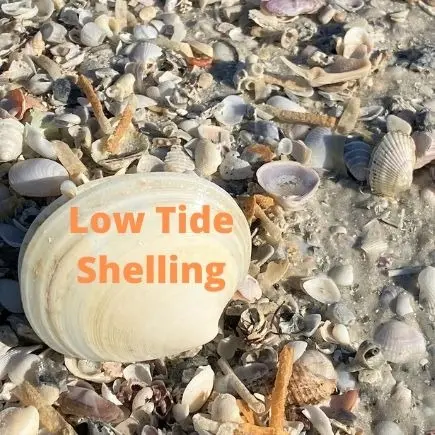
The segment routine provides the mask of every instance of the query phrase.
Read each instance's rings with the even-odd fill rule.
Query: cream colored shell
[[[93,181],[79,187],[77,196],[68,201],[63,195],[47,207],[37,218],[27,233],[20,252],[19,263],[20,283],[24,310],[33,329],[52,349],[69,356],[96,361],[142,361],[167,356],[188,350],[212,340],[218,332],[218,320],[224,308],[247,273],[251,254],[250,231],[244,215],[233,199],[223,190],[214,184],[198,177],[172,173],[146,173],[110,177]],[[125,284],[77,283],[78,261],[81,257],[107,255],[108,259],[123,265],[129,262],[144,262],[146,255],[168,255],[177,254],[179,262],[199,262],[204,267],[211,262],[225,262],[224,278],[225,286],[222,291],[210,292],[204,289],[206,278],[204,270],[202,284]],[[155,206],[177,206],[184,203],[190,211],[200,211],[203,205],[210,205],[212,212],[230,212],[234,223],[232,233],[186,234],[174,233],[162,235],[160,217],[155,211]],[[94,212],[145,212],[145,218],[141,233],[119,235],[113,230],[105,234],[70,234],[70,207],[79,207],[79,224],[89,223],[90,217]]]

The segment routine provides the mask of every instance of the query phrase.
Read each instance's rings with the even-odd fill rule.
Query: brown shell
[[[329,398],[335,390],[336,386],[336,381],[315,375],[302,365],[297,362],[293,365],[293,372],[289,383],[287,400],[289,404],[300,406],[310,404],[317,404]]]

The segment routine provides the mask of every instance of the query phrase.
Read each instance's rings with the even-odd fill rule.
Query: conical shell
[[[344,149],[344,161],[347,168],[354,178],[359,181],[364,181],[367,179],[370,160],[372,149],[369,145],[364,142],[360,141],[355,141],[345,144]]]
[[[406,363],[424,355],[426,348],[425,340],[423,334],[416,329],[403,322],[394,319],[380,325],[377,329],[374,336],[374,340],[381,348],[384,356],[386,360],[395,363]]]
[[[171,149],[167,154],[164,161],[164,167],[165,171],[170,172],[177,172],[181,173],[194,170],[196,165],[184,151],[182,146],[178,145],[173,145]]]
[[[410,188],[412,183],[414,165],[416,160],[415,153],[415,143],[411,137],[399,131],[395,131],[387,133],[379,144],[374,150],[371,157],[369,168],[369,183],[373,192],[382,195],[393,197]]]
[[[420,289],[419,298],[419,302],[430,315],[435,315],[435,267],[431,266],[428,266],[421,271],[418,277],[418,281]]]
[[[306,351],[299,360],[296,361],[293,366],[293,372],[288,387],[288,394],[287,399],[290,404],[300,406],[310,404],[318,404],[329,398],[335,390],[336,386],[336,375],[333,366],[326,356],[317,351]]]
[[[9,118],[5,119],[0,119],[0,136],[1,140],[0,145],[0,162],[8,162],[14,160],[21,154],[23,145],[23,137],[24,127],[19,121],[14,118]]]

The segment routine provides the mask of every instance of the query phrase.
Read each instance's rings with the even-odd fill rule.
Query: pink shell
[[[286,16],[297,16],[303,14],[310,14],[314,13],[320,9],[321,7],[325,5],[325,0],[263,0],[261,3],[261,7],[266,11],[273,15]]]

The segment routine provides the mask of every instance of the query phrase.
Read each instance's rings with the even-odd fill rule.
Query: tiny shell
[[[354,281],[353,265],[339,265],[341,266],[336,266],[331,269],[328,273],[329,277],[333,279],[336,284],[340,286],[352,286]]]
[[[419,298],[419,302],[427,312],[431,315],[435,315],[435,267],[431,266],[426,266],[420,273],[418,277],[418,282],[420,289]]]
[[[211,408],[211,416],[213,420],[223,423],[228,422],[241,423],[242,421],[239,413],[239,409],[237,405],[236,398],[230,394],[219,394],[212,403]]]
[[[280,205],[286,209],[296,208],[307,201],[314,195],[318,188],[321,180],[315,171],[296,162],[286,162],[270,162],[261,166],[258,170],[256,174],[258,182],[264,190],[274,197]]]
[[[107,96],[115,100],[120,102],[124,100],[134,92],[134,86],[136,79],[134,75],[130,73],[128,73],[121,76],[113,85],[109,87],[106,91]]]
[[[414,310],[412,304],[412,296],[407,292],[403,292],[398,295],[398,296],[396,300],[396,314],[403,317],[414,312]]]
[[[8,371],[8,377],[15,385],[19,385],[25,380],[32,383],[36,383],[37,379],[37,371],[38,365],[41,361],[41,357],[32,353],[27,355],[23,355],[22,359],[15,360],[14,363]]]
[[[416,359],[420,356],[424,355],[426,348],[425,339],[421,332],[405,323],[394,319],[380,325],[377,329],[374,336],[375,342],[379,344],[387,361],[395,363],[406,363]]]
[[[242,97],[236,95],[232,95],[223,99],[221,103],[218,108],[214,114],[215,117],[218,122],[224,125],[231,126],[238,124],[242,121],[246,113],[247,107],[245,102]]]
[[[201,139],[196,142],[194,158],[195,156],[195,165],[196,169],[201,175],[208,176],[214,174],[217,170],[222,161],[220,145],[214,144],[213,142],[203,139]]]
[[[205,403],[208,399],[213,389],[214,377],[214,373],[210,366],[203,366],[198,368],[195,375],[186,387],[184,391],[181,404],[189,406],[189,413],[197,412]]]
[[[370,340],[364,340],[359,346],[356,353],[354,362],[358,369],[363,368],[372,369],[376,369],[385,363],[385,359],[379,345]]]
[[[344,147],[344,161],[347,168],[352,175],[356,180],[360,181],[364,181],[367,179],[370,160],[372,149],[369,145],[364,142],[360,141],[354,141],[347,143]]]
[[[83,45],[90,47],[94,47],[98,46],[102,44],[106,36],[106,32],[94,22],[87,22],[82,28],[80,32],[80,40]]]
[[[249,163],[239,158],[239,154],[235,151],[229,151],[225,156],[219,168],[220,176],[225,180],[242,180],[253,177],[253,172],[251,167]]]
[[[19,121],[14,118],[7,118],[5,119],[0,119],[0,136],[2,140],[0,144],[0,162],[8,162],[16,159],[20,155],[22,151],[23,139],[23,135],[24,127]]]
[[[147,62],[154,61],[161,56],[163,52],[161,48],[155,44],[148,42],[139,42],[132,51],[130,55],[130,60],[138,62]]]
[[[137,172],[163,172],[164,170],[164,162],[157,157],[149,154],[144,154],[139,160],[137,164]]]
[[[41,34],[44,41],[51,43],[58,44],[64,42],[66,37],[67,31],[65,27],[58,23],[51,21],[43,24],[40,29]]]
[[[77,194],[78,190],[76,185],[73,181],[69,180],[64,180],[60,186],[60,190],[62,195],[64,195],[69,198],[74,198]]]
[[[32,406],[27,406],[29,407],[21,408],[11,407],[4,409],[0,412],[0,426],[5,434],[12,435],[37,435],[39,426],[39,414],[37,409]]]
[[[356,316],[354,312],[348,308],[345,304],[341,302],[336,302],[338,303],[331,304],[328,308],[327,312],[327,316],[332,322],[336,323],[340,323],[346,325],[348,325],[355,321]]]
[[[386,134],[380,143],[373,151],[369,167],[369,183],[373,192],[379,194],[393,197],[411,187],[414,167],[416,159],[415,152],[415,145],[413,140],[410,136],[398,131],[394,131]]]
[[[63,166],[51,160],[39,158],[37,159],[31,159],[15,163],[9,171],[9,183],[12,188],[21,195],[33,197],[56,196],[60,195],[60,187],[61,183],[69,178],[68,172]]]
[[[346,32],[343,41],[343,53],[342,53],[344,57],[351,58],[355,51],[358,50],[361,45],[365,45],[367,49],[366,52],[369,55],[373,49],[374,45],[371,37],[365,28],[361,27],[353,27]]]
[[[293,101],[288,98],[281,96],[272,96],[274,97],[270,97],[267,101],[266,104],[280,109],[304,113],[308,111],[305,108],[301,106],[297,103]]]
[[[142,382],[146,384],[151,384],[152,380],[152,377],[150,365],[145,363],[135,363],[131,364],[124,368],[123,372],[123,376],[126,380],[131,381],[138,381]]]
[[[300,358],[304,353],[307,349],[308,343],[304,341],[294,341],[286,344],[286,346],[293,348],[294,352],[293,362],[294,360],[294,362],[300,359]]]
[[[334,435],[332,428],[331,423],[329,419],[319,406],[306,406],[302,412],[307,419],[309,420],[320,435]]]
[[[40,129],[35,127],[30,124],[26,124],[24,131],[24,143],[41,156],[48,159],[57,160],[57,155],[54,146],[45,138],[43,133]]]
[[[337,302],[340,300],[341,296],[340,292],[334,281],[330,278],[323,275],[319,275],[313,278],[310,278],[303,282],[302,286],[306,293],[316,300],[322,303],[328,304]]]
[[[172,172],[176,172],[183,173],[189,171],[193,171],[195,168],[195,164],[185,152],[182,146],[178,145],[173,145],[171,149],[167,154],[164,161],[164,167],[165,171]]]

